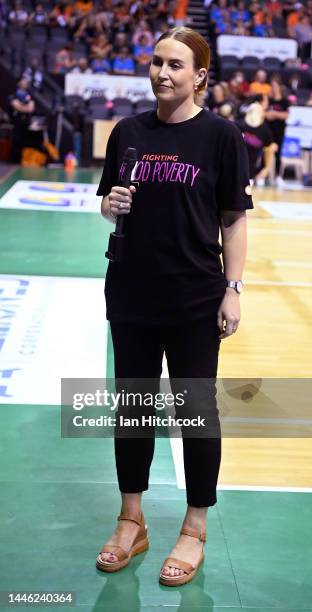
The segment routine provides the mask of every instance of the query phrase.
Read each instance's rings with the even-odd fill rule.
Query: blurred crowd
[[[294,0],[287,0],[282,2],[278,0],[265,0],[261,2],[257,0],[253,0],[249,3],[244,1],[232,2],[228,0],[219,0],[215,2],[205,0],[205,4],[209,12],[209,18],[215,35],[223,34],[264,37],[288,37],[293,38],[298,42],[300,53],[307,57],[311,56],[312,24],[312,0],[301,2]]]

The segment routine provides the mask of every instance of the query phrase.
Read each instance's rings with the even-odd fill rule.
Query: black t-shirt
[[[286,126],[286,119],[275,119],[268,122],[273,135],[274,139],[281,140],[284,134]],[[281,98],[280,100],[276,100],[273,98],[269,98],[269,103],[268,110],[273,110],[280,111],[284,112],[288,110],[290,104],[286,98]]]
[[[166,123],[159,120],[155,110],[144,112],[133,117],[120,120],[113,129],[108,140],[105,163],[97,195],[107,195],[113,186],[120,184],[119,173],[124,153],[129,146],[137,148],[138,162],[132,173],[132,181],[138,181],[137,192],[133,195],[131,212],[125,215],[125,249],[123,262],[109,262],[105,287],[108,320],[148,323],[176,323],[206,316],[212,300],[220,300],[224,294],[226,283],[220,257],[222,251],[219,240],[220,214],[222,210],[242,211],[253,206],[249,185],[248,156],[242,135],[235,125],[204,108],[195,117],[178,123]]]
[[[247,148],[249,160],[250,176],[252,179],[257,175],[262,158],[263,148],[268,146],[274,142],[272,133],[266,119],[259,127],[253,127],[246,123],[244,119],[236,122],[243,135]]]

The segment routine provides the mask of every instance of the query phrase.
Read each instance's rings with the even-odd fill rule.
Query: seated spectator
[[[82,58],[79,58],[76,64],[69,72],[74,73],[86,74],[90,74],[92,73],[92,69],[90,68],[88,63],[88,59],[84,57],[80,57]]]
[[[265,13],[264,9],[261,3],[256,0],[252,0],[252,1],[249,6],[249,11],[251,15],[251,19],[253,24],[256,25],[260,25],[264,23]]]
[[[52,27],[65,27],[69,26],[72,14],[72,5],[68,4],[66,0],[60,0],[55,6],[48,16],[49,20],[49,25]]]
[[[112,50],[112,46],[110,42],[106,33],[99,34],[91,45],[90,53],[90,57],[96,59],[103,59],[108,57]]]
[[[294,29],[299,23],[300,19],[304,14],[304,9],[303,4],[299,2],[295,2],[293,5],[292,9],[288,14],[286,20],[287,32],[290,37],[294,37]]]
[[[33,57],[30,62],[30,63],[25,69],[23,73],[22,78],[27,80],[30,85],[39,91],[42,91],[43,79],[43,73],[39,65],[39,61],[37,57]]]
[[[238,1],[240,2],[234,4],[232,8],[230,10],[230,19],[234,26],[235,26],[239,23],[237,22],[242,22],[245,26],[249,26],[251,23],[251,16],[250,11],[246,9],[244,1]]]
[[[240,101],[244,99],[249,93],[249,84],[246,80],[243,71],[237,71],[230,80],[228,84],[229,94],[231,99],[235,101],[236,100]]]
[[[29,25],[35,24],[33,25],[46,25],[48,22],[48,15],[47,11],[45,11],[43,4],[39,3],[35,5],[35,10],[30,14],[28,24],[29,22]]]
[[[139,44],[140,39],[143,34],[145,37],[146,42],[145,44],[149,46],[153,46],[154,42],[154,36],[148,24],[145,20],[141,20],[136,28],[132,37],[132,43],[134,46]],[[166,28],[168,31],[168,26],[166,23]]]
[[[91,69],[93,73],[103,73],[110,74],[111,72],[111,65],[110,61],[106,58],[96,58],[91,61]]]
[[[282,14],[282,3],[278,0],[266,0],[264,7],[266,12],[271,18],[278,17]]]
[[[271,94],[272,89],[271,84],[267,83],[267,74],[265,70],[261,69],[256,72],[256,73],[254,81],[250,83],[250,93],[253,94],[262,94],[266,96],[272,95]]]
[[[28,21],[28,15],[27,11],[23,9],[21,0],[15,0],[13,7],[13,9],[9,12],[8,16],[8,20],[10,24],[20,26],[22,27],[26,25]]]
[[[139,65],[146,65],[151,61],[153,53],[153,46],[151,46],[147,44],[148,42],[147,37],[143,34],[139,39],[139,44],[134,46],[133,54],[135,59]]]
[[[245,24],[242,20],[238,20],[235,25],[234,24],[232,28],[232,32],[234,35],[241,36],[249,36],[250,34],[250,30],[247,24]]]
[[[112,0],[101,0],[96,10],[96,14],[97,20],[99,20],[105,29],[109,28],[112,26],[114,18],[114,14],[112,8]]]
[[[56,74],[65,74],[75,66],[77,62],[72,57],[71,53],[72,49],[72,45],[68,44],[56,53],[54,69],[52,71]]]
[[[100,34],[105,34],[105,29],[102,22],[95,13],[90,13],[82,19],[78,28],[73,36],[75,40],[80,40],[85,42],[89,45],[91,45],[95,38]]]
[[[129,51],[128,47],[123,47],[119,53],[114,57],[112,64],[112,74],[118,74],[122,75],[123,74],[134,75],[136,71],[135,70],[135,64],[133,59]]]
[[[114,37],[113,41],[113,45],[111,55],[112,60],[116,55],[120,53],[121,49],[126,46],[130,46],[129,43],[128,35],[124,32],[117,32]]]
[[[263,11],[263,17],[260,24],[259,22],[257,14],[252,17],[251,33],[253,36],[264,37],[274,37],[274,32],[272,27],[271,18]]]
[[[302,60],[310,57],[311,55],[312,28],[310,17],[306,15],[302,15],[299,20],[298,24],[293,28],[293,33],[294,37],[297,41],[299,46],[298,53]]]

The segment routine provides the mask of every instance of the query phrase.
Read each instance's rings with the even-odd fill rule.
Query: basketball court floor
[[[100,199],[95,196],[101,169],[76,171],[70,176],[61,169],[17,169],[0,183],[0,477],[1,485],[0,530],[1,550],[0,591],[21,592],[74,592],[74,608],[83,612],[108,611],[206,610],[263,612],[271,610],[312,611],[312,465],[311,402],[312,222],[312,191],[290,183],[288,190],[254,189],[255,210],[248,212],[248,256],[244,273],[245,289],[241,297],[242,315],[239,332],[221,343],[218,377],[224,379],[223,392],[227,398],[246,397],[247,412],[238,412],[228,419],[218,489],[218,503],[208,511],[205,562],[193,582],[173,590],[157,583],[162,562],[174,545],[185,510],[185,493],[180,439],[157,438],[149,490],[144,493],[143,506],[150,537],[150,550],[134,559],[127,568],[114,574],[103,574],[94,567],[97,553],[113,531],[120,508],[112,438],[61,438],[60,417],[60,378],[104,378],[113,376],[113,356],[110,332],[105,316],[103,290],[107,261],[104,255],[113,226],[99,215]],[[269,396],[271,408],[262,416],[256,400]],[[1,597],[3,609],[12,609]],[[33,603],[33,609],[46,609]]]

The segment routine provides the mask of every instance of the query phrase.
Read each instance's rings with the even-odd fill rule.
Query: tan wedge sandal
[[[103,546],[96,560],[96,567],[100,570],[106,572],[114,572],[119,570],[128,565],[132,557],[148,549],[149,548],[149,544],[147,536],[147,526],[145,523],[143,512],[137,517],[133,517],[127,514],[123,513],[118,516],[118,520],[131,520],[141,526],[138,533],[129,552],[128,553],[121,547],[117,545],[112,545],[108,544]],[[101,557],[101,552],[110,552],[118,557],[118,561],[104,561]]]
[[[169,586],[178,586],[190,582],[195,576],[200,566],[204,560],[204,554],[202,551],[202,555],[197,565],[193,565],[189,563],[173,557],[167,557],[163,564],[162,569],[166,566],[170,566],[184,571],[184,574],[176,576],[171,576],[163,574],[161,569],[159,577],[159,582],[164,585]],[[185,534],[197,538],[204,543],[206,542],[206,532],[202,531],[202,532],[188,527],[184,527],[180,530],[180,534]]]

